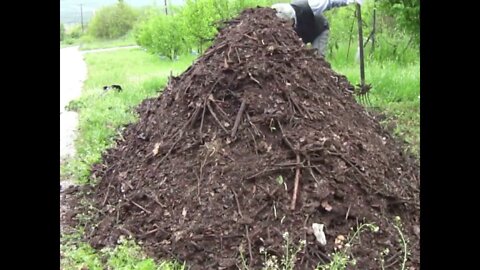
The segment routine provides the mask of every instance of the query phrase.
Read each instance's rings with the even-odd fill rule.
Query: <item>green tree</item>
[[[206,43],[213,38],[217,31],[213,23],[221,18],[220,14],[215,14],[213,3],[213,0],[186,0],[185,6],[182,12],[182,15],[185,20],[185,24],[189,27],[185,30],[187,30],[185,34],[191,37],[192,42],[195,44],[199,52],[202,52],[205,47]]]
[[[187,34],[200,52],[204,50],[217,33],[218,22],[229,19],[236,15],[246,8],[260,6],[269,6],[276,0],[186,0],[184,7],[182,11],[182,16],[185,18],[187,26]]]
[[[182,51],[188,51],[192,48],[196,48],[201,53],[212,42],[218,30],[219,22],[233,17],[247,7],[254,7],[258,5],[268,6],[275,0],[186,0],[184,7],[171,7],[168,16],[153,10],[150,13],[149,19],[143,19],[134,32],[137,44],[146,48],[153,53],[160,53],[168,56]]]
[[[188,50],[188,41],[185,35],[186,30],[186,26],[180,15],[159,15],[153,17],[136,28],[135,35],[136,43],[145,48],[151,53],[163,55],[171,59],[175,59],[179,54],[184,53]]]
[[[388,0],[365,0],[362,6],[363,33],[366,55],[380,61],[388,60],[394,60],[398,62],[408,62],[418,58],[418,47],[419,27],[419,21],[415,22],[415,19],[409,19],[407,24],[406,17],[409,9],[402,10],[393,8],[393,3]],[[354,5],[330,10],[324,13],[330,22],[329,57],[331,58],[355,59],[358,45],[358,28],[355,7]],[[375,13],[375,29],[373,25],[374,15]],[[403,1],[401,0],[391,0],[394,1]]]
[[[119,0],[117,4],[111,6],[107,6],[99,10],[92,19],[89,25],[88,32],[93,36],[99,38],[104,38],[111,39],[120,37],[124,35],[133,28],[136,21],[138,17],[137,11],[128,5],[123,2],[124,1]]]
[[[419,38],[420,28],[420,0],[377,0],[380,11],[390,16],[394,17],[397,25],[402,28],[414,37]]]

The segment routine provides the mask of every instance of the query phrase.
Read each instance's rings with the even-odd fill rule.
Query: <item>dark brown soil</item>
[[[248,9],[221,31],[213,45],[181,76],[172,78],[163,93],[158,98],[146,100],[139,106],[140,121],[126,128],[116,147],[105,152],[102,163],[93,168],[92,176],[98,183],[87,196],[97,213],[86,229],[86,238],[95,247],[114,245],[120,235],[129,235],[140,241],[148,253],[156,258],[174,258],[184,261],[194,269],[236,269],[241,264],[239,250],[243,250],[250,269],[260,269],[263,257],[258,250],[263,246],[271,254],[281,257],[284,243],[282,233],[288,232],[294,244],[306,239],[307,245],[297,256],[296,269],[312,269],[319,263],[328,262],[327,254],[334,252],[335,238],[339,235],[346,236],[362,222],[375,223],[381,229],[377,232],[364,231],[350,250],[358,264],[351,269],[380,269],[380,252],[389,247],[390,252],[386,257],[386,269],[399,269],[403,256],[398,233],[393,224],[394,216],[400,216],[410,253],[406,267],[419,268],[419,165],[404,153],[402,146],[349,94],[353,88],[344,76],[335,73],[324,59],[305,47],[290,25],[277,19],[270,8]],[[311,229],[312,223],[324,223],[327,243],[324,247],[317,243]],[[298,172],[298,190],[293,204],[295,180]],[[283,178],[284,184],[279,183],[279,176]]]

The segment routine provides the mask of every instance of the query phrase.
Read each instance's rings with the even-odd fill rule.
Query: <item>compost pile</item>
[[[126,127],[113,148],[104,153],[101,163],[94,166],[91,176],[98,182],[85,196],[92,201],[95,217],[86,227],[86,238],[96,248],[114,245],[121,235],[132,237],[143,246],[149,255],[161,259],[177,259],[185,262],[193,269],[236,269],[242,265],[241,256],[252,270],[261,268],[264,257],[259,251],[262,246],[267,253],[281,258],[284,253],[286,231],[293,247],[298,246],[301,239],[307,241],[296,257],[296,269],[312,269],[320,263],[329,263],[329,255],[337,249],[343,250],[348,237],[363,223],[375,223],[379,231],[362,230],[351,243],[348,252],[357,262],[351,269],[380,269],[381,252],[388,248],[389,252],[384,258],[385,269],[397,268],[403,263],[404,254],[399,232],[408,240],[408,267],[419,269],[419,164],[405,153],[402,146],[357,102],[351,93],[353,87],[345,77],[334,72],[325,60],[303,44],[289,23],[276,19],[274,10],[267,8],[247,9],[223,27],[212,45],[191,67],[178,77],[171,77],[161,96],[146,100],[138,107],[139,121]],[[327,243],[324,247],[317,241],[312,229],[312,223],[324,224]],[[401,217],[402,227],[395,226],[395,216]]]

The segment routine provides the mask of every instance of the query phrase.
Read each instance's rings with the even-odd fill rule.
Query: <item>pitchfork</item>
[[[370,106],[371,104],[369,99],[369,95],[368,95],[371,88],[372,88],[370,84],[365,84],[364,59],[363,33],[362,29],[361,6],[357,2],[356,7],[358,24],[359,42],[360,64],[360,74],[361,80],[360,84],[357,85],[358,88],[355,89],[355,95],[356,93],[359,97],[360,101],[361,102]]]

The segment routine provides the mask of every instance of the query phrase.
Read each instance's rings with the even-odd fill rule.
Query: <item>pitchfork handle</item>
[[[360,72],[361,84],[361,88],[363,89],[365,85],[364,63],[363,36],[362,26],[361,9],[361,5],[357,3],[356,6],[358,25],[359,48],[360,56]]]

